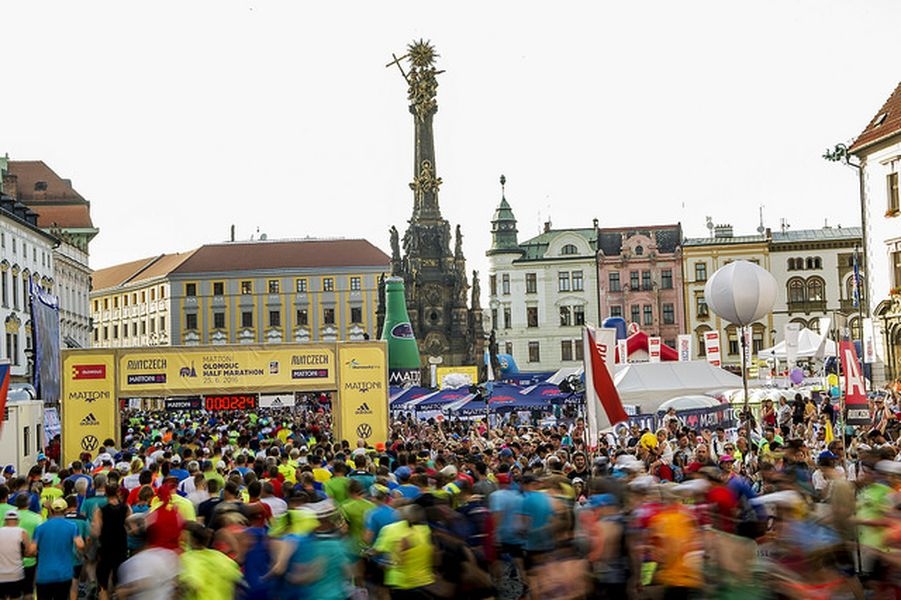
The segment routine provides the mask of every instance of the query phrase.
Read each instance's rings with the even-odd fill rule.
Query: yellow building
[[[708,308],[704,295],[704,287],[709,277],[720,268],[736,260],[744,260],[755,263],[771,272],[769,247],[771,239],[769,230],[762,234],[747,236],[733,236],[731,225],[719,225],[712,230],[713,236],[706,238],[689,238],[684,240],[682,248],[684,302],[686,331],[693,335],[693,358],[705,358],[704,334],[710,331],[718,331],[720,335],[721,359],[723,366],[740,367],[740,340],[737,327],[721,319]],[[761,320],[751,325],[750,346],[754,354],[772,344],[771,333],[773,327],[772,314],[768,314]]]
[[[185,253],[159,256],[102,269],[94,272],[91,299],[93,323],[93,348],[169,345],[173,346],[211,344],[308,342],[377,339],[380,333],[375,331],[379,278],[389,270],[390,257],[366,240],[263,240],[209,244]]]

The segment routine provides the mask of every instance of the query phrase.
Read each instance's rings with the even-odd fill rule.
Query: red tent
[[[626,338],[628,355],[630,356],[637,351],[641,350],[648,352],[648,336],[644,331],[639,331]],[[675,349],[661,342],[660,351],[661,357],[661,361],[678,361],[678,354]],[[617,347],[617,352],[616,361],[621,363]]]

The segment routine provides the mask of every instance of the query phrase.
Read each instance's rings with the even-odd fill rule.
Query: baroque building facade
[[[0,317],[3,321],[3,343],[0,347],[0,357],[9,360],[11,367],[11,380],[18,383],[31,383],[33,374],[30,302],[30,284],[32,280],[46,290],[52,290],[54,283],[54,249],[60,241],[38,226],[38,214],[8,194],[0,193]]]
[[[735,260],[745,260],[754,263],[770,271],[769,237],[765,233],[743,236],[734,236],[732,225],[717,225],[706,238],[686,238],[682,245],[683,301],[685,308],[685,332],[692,335],[692,354],[695,359],[706,357],[704,337],[708,331],[718,331],[720,337],[721,359],[724,366],[739,367],[741,363],[739,328],[718,317],[708,306],[704,294],[704,288],[709,277],[720,268]],[[769,313],[749,327],[749,347],[753,355],[770,345],[773,328],[773,314]]]
[[[0,157],[4,193],[37,213],[36,225],[59,240],[53,249],[54,279],[42,283],[59,301],[59,322],[62,347],[90,347],[92,330],[90,304],[91,269],[89,265],[89,244],[99,231],[92,222],[89,203],[74,189],[70,180],[61,177],[42,161],[25,161],[11,160]]]
[[[852,339],[860,339],[860,313],[866,299],[861,294],[859,302],[855,302],[854,268],[855,252],[861,247],[862,237],[860,227],[825,227],[820,229],[775,231],[770,233],[770,258],[771,272],[779,284],[776,302],[773,308],[773,342],[783,339],[785,324],[793,322],[816,332],[834,336],[837,329],[847,329]],[[820,332],[820,320],[824,317],[830,318],[830,331]],[[858,251],[858,261],[863,260]],[[864,271],[860,265],[857,273]]]
[[[430,43],[420,40],[409,45],[407,54],[388,65],[399,68],[408,86],[409,110],[413,117],[414,129],[414,177],[409,186],[413,193],[413,211],[402,237],[396,227],[391,226],[390,235],[391,254],[390,273],[404,280],[408,315],[419,347],[422,367],[439,360],[448,366],[475,365],[483,366],[485,338],[482,322],[478,273],[474,271],[471,288],[467,275],[462,233],[458,224],[452,236],[450,223],[442,217],[438,197],[442,179],[438,176],[434,144],[433,119],[438,107],[436,98],[438,70],[433,66],[437,55]],[[379,292],[378,323],[380,330],[385,317],[384,294]],[[409,70],[404,70],[402,62],[406,58]]]
[[[513,356],[522,371],[552,371],[564,366],[578,367],[582,360],[582,326],[597,315],[596,227],[554,230],[547,221],[542,234],[519,243],[517,221],[503,191],[505,179],[501,176],[501,201],[492,218],[492,245],[486,253],[489,263],[489,326],[495,332],[499,352]]]
[[[675,348],[677,336],[684,331],[684,312],[682,288],[681,224],[627,228],[604,228],[597,231],[597,266],[599,323],[608,317],[621,317],[630,323],[634,323],[648,335],[661,337],[664,344]]]
[[[376,339],[377,284],[389,267],[389,256],[365,240],[324,240],[307,239],[240,241],[206,245],[186,253],[159,256],[95,271],[92,296],[95,347],[120,347],[161,345],[256,344]]]
[[[873,371],[873,384],[878,385],[901,380],[901,193],[898,188],[901,177],[901,85],[900,83],[847,150],[842,146],[843,158],[857,168],[860,185],[860,201],[867,269],[865,273],[865,316],[872,318],[876,359]],[[849,161],[851,157],[856,158],[856,164]]]

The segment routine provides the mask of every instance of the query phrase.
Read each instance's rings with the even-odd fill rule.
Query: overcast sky
[[[443,2],[338,2],[146,2],[18,2],[3,6],[4,72],[1,149],[15,160],[43,160],[91,202],[93,222],[101,230],[90,247],[93,269],[227,240],[233,223],[239,240],[264,233],[272,238],[333,237],[366,238],[390,254],[388,230],[394,224],[403,233],[412,210],[412,122],[400,73],[384,66],[413,39],[431,39],[441,57],[435,136],[441,212],[452,225],[461,224],[468,266],[486,277],[491,217],[500,199],[499,174],[507,175],[506,195],[518,220],[520,241],[537,234],[546,219],[556,228],[602,226],[682,223],[687,237],[706,236],[705,217],[734,225],[736,234],[754,234],[762,205],[765,225],[778,229],[783,219],[794,229],[860,225],[855,171],[820,158],[826,148],[855,138],[899,82],[898,1],[789,0],[664,2]]]

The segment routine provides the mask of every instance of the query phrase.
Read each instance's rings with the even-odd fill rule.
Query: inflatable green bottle
[[[387,344],[389,385],[397,386],[420,385],[421,376],[419,351],[407,311],[404,286],[404,280],[399,277],[390,277],[385,280],[385,291],[386,313],[381,339],[386,340]]]

